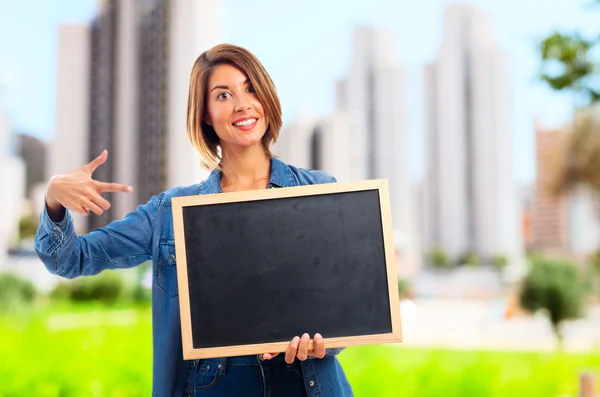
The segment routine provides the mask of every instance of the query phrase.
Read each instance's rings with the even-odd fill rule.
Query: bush
[[[493,267],[499,270],[500,270],[504,269],[507,265],[508,264],[508,260],[506,256],[501,254],[497,254],[492,257],[492,263]]]
[[[464,265],[474,267],[478,266],[480,263],[479,257],[473,252],[472,251],[468,251],[458,258],[457,265]]]
[[[565,320],[577,318],[581,315],[583,304],[583,293],[584,287],[576,267],[569,262],[548,260],[537,260],[532,262],[532,266],[523,283],[520,293],[520,303],[523,308],[535,312],[542,309],[547,313],[560,348],[562,342],[562,325]]]
[[[430,265],[436,268],[441,269],[450,267],[450,262],[446,253],[442,249],[438,248],[430,251],[427,256],[427,259]]]
[[[125,284],[121,276],[115,271],[108,270],[94,276],[81,277],[74,280],[59,283],[51,292],[51,296],[55,299],[67,299],[80,302],[85,301],[98,301],[103,303],[112,304],[118,300],[123,294],[125,290]]]
[[[20,218],[19,223],[19,234],[21,239],[30,239],[34,238],[37,232],[38,226],[38,220],[37,216],[31,215]]]
[[[407,296],[410,292],[410,282],[406,279],[400,279],[398,280],[398,284],[399,298],[402,299],[407,297]]]
[[[29,281],[20,277],[13,273],[4,273],[0,275],[0,311],[6,311],[25,304],[30,304],[34,299],[36,295],[36,290],[33,284]]]

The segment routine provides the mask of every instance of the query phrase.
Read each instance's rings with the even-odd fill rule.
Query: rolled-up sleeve
[[[72,278],[83,275],[92,275],[108,269],[132,267],[151,258],[152,252],[152,238],[156,215],[161,201],[161,196],[154,196],[147,204],[141,205],[122,220],[114,221],[102,228],[97,229],[88,234],[77,236],[74,229],[72,218],[68,209],[65,213],[64,219],[59,222],[52,221],[45,207],[40,216],[40,221],[34,243],[35,250],[49,272],[68,278]]]

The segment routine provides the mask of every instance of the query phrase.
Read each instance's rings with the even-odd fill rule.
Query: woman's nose
[[[249,101],[244,98],[237,100],[234,111],[241,111],[250,110],[252,106],[251,107],[250,101]]]

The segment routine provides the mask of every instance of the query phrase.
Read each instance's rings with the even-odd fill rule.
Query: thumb
[[[107,151],[105,148],[101,154],[89,163],[84,166],[84,168],[90,175],[102,164],[106,162],[107,158]]]

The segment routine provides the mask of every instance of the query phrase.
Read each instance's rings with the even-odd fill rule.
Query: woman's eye
[[[255,91],[253,87],[248,87],[247,90],[248,93],[255,93]]]
[[[226,92],[224,92],[220,93],[217,97],[217,99],[222,100],[227,99],[231,96],[230,94]]]

